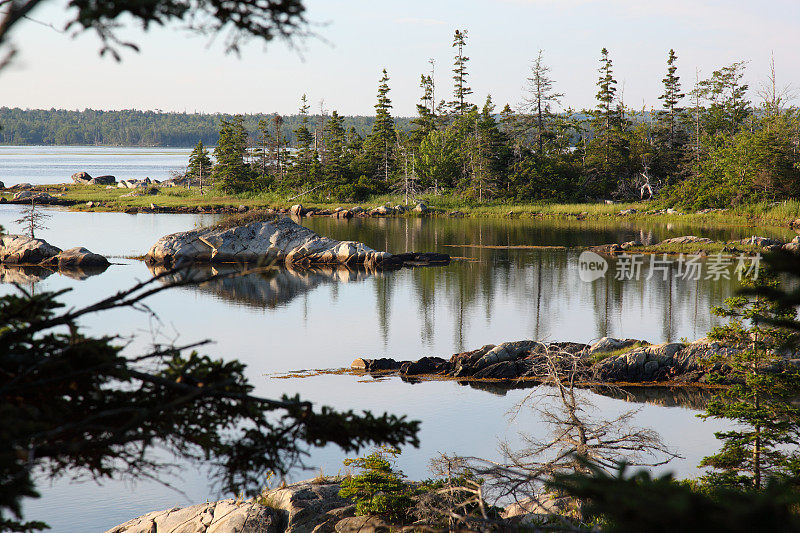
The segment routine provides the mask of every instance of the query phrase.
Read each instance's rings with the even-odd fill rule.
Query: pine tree
[[[335,109],[326,124],[327,156],[324,162],[324,172],[327,183],[334,188],[342,186],[346,184],[349,165],[347,153],[347,140],[342,118],[338,114]]]
[[[676,75],[677,67],[675,63],[677,57],[674,50],[670,49],[667,63],[668,67],[666,76],[662,81],[664,85],[664,93],[658,98],[662,100],[662,106],[664,110],[661,115],[662,120],[668,124],[669,134],[669,146],[674,147],[676,143],[676,130],[678,127],[678,119],[682,109],[678,105],[680,101],[685,95],[681,90],[680,77]]]
[[[389,77],[385,68],[383,70],[379,85],[375,107],[376,114],[371,133],[365,142],[366,155],[373,175],[382,177],[386,187],[390,182],[390,176],[394,167],[394,151],[396,139],[394,120],[390,111],[392,107],[391,101],[388,95],[390,89],[388,85]]]
[[[310,107],[308,103],[307,97],[304,93],[301,98],[301,106],[299,110],[299,114],[301,118],[300,125],[294,131],[296,139],[296,145],[297,150],[293,158],[292,173],[294,176],[295,185],[302,186],[308,183],[313,183],[314,178],[313,174],[315,157],[313,147],[312,149],[314,138],[309,128],[309,111]]]
[[[472,93],[472,89],[467,85],[467,65],[469,58],[464,55],[464,47],[466,46],[467,30],[460,31],[456,29],[454,35],[452,47],[457,48],[457,52],[454,58],[453,81],[454,79],[454,100],[450,102],[450,106],[453,111],[458,114],[463,115],[468,112],[471,107],[466,98]]]
[[[419,87],[423,89],[423,94],[417,106],[418,117],[410,121],[415,127],[411,134],[411,138],[415,145],[419,145],[424,138],[432,131],[436,128],[436,116],[434,112],[434,105],[433,101],[434,89],[434,81],[430,75],[421,75]]]
[[[722,448],[717,454],[704,458],[700,465],[716,469],[703,478],[713,485],[735,486],[760,490],[772,479],[789,477],[796,480],[800,474],[800,453],[796,450],[800,443],[800,410],[794,401],[800,392],[800,374],[797,369],[785,363],[777,352],[789,339],[790,331],[777,324],[791,322],[796,316],[794,308],[760,296],[738,295],[726,300],[726,308],[714,308],[715,314],[732,319],[728,324],[713,329],[709,337],[733,348],[730,352],[723,352],[708,360],[708,364],[722,363],[732,369],[726,376],[727,386],[709,403],[704,417],[723,418],[736,421],[736,428],[716,433],[716,437],[724,442]],[[776,278],[763,274],[757,280],[745,279],[743,285],[749,292],[774,291],[778,285]]]
[[[537,151],[540,155],[544,153],[545,138],[552,138],[553,134],[549,129],[549,124],[553,117],[552,106],[560,103],[560,99],[564,95],[553,90],[554,82],[549,74],[550,68],[543,61],[543,53],[541,49],[530,68],[531,74],[527,79],[527,95],[524,99],[524,111],[533,116],[535,123]]]
[[[598,193],[607,194],[614,191],[617,180],[625,169],[627,162],[627,145],[624,135],[624,123],[622,113],[622,106],[616,102],[616,81],[613,76],[613,64],[607,49],[603,47],[601,54],[600,76],[597,83],[598,89],[596,96],[597,106],[592,113],[592,119],[591,123],[594,131],[594,137],[587,147],[587,155],[590,159],[593,167],[600,175],[600,180]]]
[[[685,94],[681,92],[680,77],[676,75],[677,68],[675,51],[670,49],[667,64],[667,75],[662,81],[664,85],[664,92],[659,98],[662,102],[662,109],[658,114],[658,120],[655,132],[655,143],[657,147],[657,156],[654,162],[654,167],[657,174],[668,178],[674,176],[679,175],[684,151],[688,138],[681,121],[683,110],[679,105]]]
[[[213,177],[222,189],[229,192],[240,192],[252,188],[252,173],[250,167],[245,161],[248,150],[248,135],[244,125],[244,117],[237,115],[230,120],[222,119],[218,143],[214,150],[216,164],[213,169]]]
[[[191,180],[194,179],[199,180],[201,193],[202,195],[203,187],[203,178],[210,175],[212,167],[212,163],[208,152],[204,147],[202,141],[198,141],[189,158],[189,162],[186,174],[187,180]]]

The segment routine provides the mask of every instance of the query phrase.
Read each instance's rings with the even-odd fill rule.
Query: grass
[[[593,365],[609,358],[619,356],[630,352],[636,349],[644,347],[650,344],[638,341],[637,342],[629,346],[606,352],[594,353],[589,359]]]
[[[694,255],[715,255],[719,254],[726,255],[754,255],[758,253],[764,253],[765,249],[759,246],[736,243],[731,244],[721,241],[716,241],[708,243],[690,243],[680,244],[676,243],[645,245],[631,247],[621,253],[630,254],[635,254],[640,253],[658,255],[662,254],[673,255],[681,254]]]
[[[221,220],[214,224],[213,227],[219,229],[226,229],[240,226],[244,226],[254,222],[262,222],[271,221],[275,219],[277,216],[264,210],[252,210],[244,213],[233,214],[224,216]]]
[[[482,203],[456,196],[427,194],[419,196],[415,200],[424,202],[435,211],[443,213],[460,210],[465,216],[486,217],[546,217],[611,218],[627,220],[656,219],[660,221],[733,226],[754,226],[759,225],[786,226],[789,221],[800,218],[800,201],[763,202],[705,213],[663,214],[663,206],[656,202],[592,203],[558,203],[541,201],[520,203],[489,201]],[[41,186],[35,188],[77,203],[72,209],[87,210],[85,203],[91,201],[102,205],[91,209],[114,211],[135,207],[148,207],[152,203],[164,208],[195,207],[246,206],[250,208],[285,208],[297,203],[310,207],[322,209],[362,207],[371,208],[380,205],[405,205],[403,195],[384,195],[372,197],[362,202],[341,202],[322,196],[310,195],[290,200],[291,195],[272,192],[253,192],[237,194],[227,194],[213,188],[207,188],[202,196],[197,188],[189,190],[180,187],[139,189],[107,188],[101,186],[66,184],[67,185]],[[634,209],[636,213],[620,215],[620,211]],[[2,194],[10,200],[12,192]],[[405,216],[416,216],[413,212]]]

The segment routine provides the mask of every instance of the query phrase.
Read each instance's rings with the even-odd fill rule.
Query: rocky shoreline
[[[387,533],[391,531],[420,531],[414,525],[394,524],[378,516],[356,516],[356,506],[349,500],[339,496],[341,478],[329,477],[320,477],[265,491],[259,498],[244,500],[228,499],[181,508],[175,508],[149,513],[109,529],[105,533],[314,533]],[[500,516],[496,521],[499,530],[516,530],[529,524],[547,510],[532,503],[525,505],[513,503],[500,512]],[[431,529],[423,527],[423,531]]]
[[[424,357],[415,361],[398,361],[388,358],[357,358],[351,364],[351,370],[375,376],[397,375],[404,379],[436,378],[469,381],[488,381],[512,383],[519,381],[543,381],[570,373],[577,384],[599,384],[708,385],[711,374],[724,380],[730,369],[720,364],[709,365],[704,362],[713,355],[735,352],[735,348],[704,338],[690,343],[666,343],[654,345],[642,340],[604,337],[591,345],[571,342],[544,343],[530,340],[507,342],[497,345],[486,345],[478,349],[452,355],[449,359],[437,357]],[[800,359],[794,354],[785,358],[783,364],[800,368]]]
[[[611,256],[624,253],[664,253],[668,254],[681,253],[681,248],[690,247],[699,255],[707,255],[715,249],[722,253],[735,253],[757,251],[775,251],[800,252],[800,235],[794,237],[791,241],[787,242],[776,239],[760,236],[753,236],[742,239],[730,241],[715,241],[709,238],[687,235],[678,237],[669,238],[653,244],[646,244],[636,241],[632,241],[594,246],[587,248],[592,252]]]

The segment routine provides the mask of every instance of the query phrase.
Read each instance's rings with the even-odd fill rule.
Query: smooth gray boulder
[[[115,176],[109,175],[103,175],[90,179],[88,183],[94,185],[116,185],[116,180]]]
[[[342,241],[320,236],[311,230],[297,224],[288,217],[252,222],[245,225],[228,228],[220,227],[209,227],[168,235],[159,239],[147,253],[146,260],[149,264],[172,266],[191,263],[216,262],[235,262],[240,263],[263,262],[282,262],[288,265],[333,265],[338,264],[351,266],[362,265],[368,268],[381,268],[392,263],[392,254],[375,250],[361,243],[350,241]]]
[[[57,269],[66,275],[80,279],[104,271],[110,264],[105,257],[94,253],[83,247],[76,247],[63,251],[59,248],[51,245],[43,240],[21,235],[0,235],[0,264],[13,265],[35,265],[52,269]]]
[[[83,247],[75,247],[70,249],[62,251],[55,256],[43,262],[43,264],[52,264],[61,269],[81,268],[90,267],[106,267],[110,265],[109,261],[102,255],[96,254]]]
[[[80,184],[88,184],[92,178],[87,172],[82,171],[72,174],[71,178],[75,183]]]
[[[41,192],[36,192],[29,190],[24,190],[17,193],[12,197],[12,201],[32,201],[36,203],[44,204],[57,200],[47,193]]]
[[[0,235],[0,263],[13,264],[38,264],[54,257],[61,252],[61,249],[51,245],[43,240],[21,235]]]

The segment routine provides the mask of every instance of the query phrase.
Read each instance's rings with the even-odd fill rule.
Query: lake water
[[[425,355],[446,356],[486,344],[523,339],[589,342],[608,335],[659,342],[701,338],[716,323],[709,310],[735,291],[737,279],[683,279],[676,260],[665,266],[668,280],[645,264],[638,279],[613,279],[619,265],[612,261],[606,276],[590,283],[581,280],[577,266],[581,246],[638,239],[651,241],[690,233],[725,240],[753,235],[752,228],[709,228],[676,224],[541,220],[407,219],[360,219],[345,221],[326,219],[302,220],[311,229],[335,238],[357,240],[380,250],[445,252],[456,257],[451,265],[368,275],[362,272],[282,270],[167,291],[149,299],[160,320],[129,310],[117,310],[84,322],[92,335],[111,334],[134,338],[126,351],[135,354],[154,342],[215,340],[205,351],[217,357],[242,359],[256,394],[269,397],[298,393],[305,399],[337,408],[403,414],[422,421],[420,449],[406,448],[398,464],[411,479],[428,477],[428,461],[443,452],[499,459],[498,442],[519,443],[521,431],[542,437],[549,431],[538,412],[525,406],[515,418],[508,415],[526,396],[541,397],[543,390],[464,386],[452,381],[409,384],[400,380],[326,374],[294,379],[277,379],[280,375],[294,370],[344,368],[357,356],[415,359]],[[37,281],[34,275],[15,278],[37,290],[74,289],[63,297],[69,306],[86,304],[152,275],[142,262],[127,258],[144,254],[160,236],[214,222],[215,216],[68,212],[50,208],[49,228],[38,235],[63,248],[80,245],[113,258],[114,263],[105,273],[79,281],[56,273]],[[181,493],[151,481],[116,480],[99,483],[65,479],[40,481],[43,498],[25,503],[26,518],[48,521],[56,532],[101,531],[146,512],[218,497],[203,466],[185,465],[169,480]],[[638,389],[628,401],[590,393],[585,395],[596,417],[611,418],[630,409],[638,409],[634,423],[657,430],[667,444],[684,457],[661,468],[685,477],[697,475],[697,462],[718,447],[712,434],[725,424],[696,418],[704,398],[687,390],[657,391]],[[341,470],[343,454],[333,447],[312,451],[306,462],[313,470],[292,472],[292,480]],[[48,158],[39,167],[34,159],[24,181],[55,179]],[[0,205],[0,225],[15,232],[19,206]],[[89,149],[87,165],[56,170],[67,177],[76,170],[88,170],[88,159],[97,162],[105,149]],[[788,238],[787,230],[758,230],[758,234]],[[130,163],[152,169],[156,163],[145,156]],[[16,172],[0,164],[1,180]],[[98,171],[125,177],[116,166]],[[6,283],[0,291],[15,290]]]
[[[118,180],[129,179],[140,179],[146,177],[161,180],[170,178],[173,171],[185,171],[191,149],[185,148],[98,147],[68,146],[0,146],[0,179],[6,187],[19,183],[43,184],[62,183],[71,183],[72,174],[82,171],[88,172],[91,176],[114,175]]]
[[[134,353],[157,341],[188,342],[208,338],[216,341],[206,351],[215,356],[244,360],[257,394],[269,397],[298,392],[305,399],[339,408],[403,414],[422,421],[421,448],[405,450],[398,464],[412,478],[427,477],[428,461],[442,452],[497,458],[499,440],[518,442],[520,431],[543,436],[548,432],[536,410],[525,408],[513,419],[507,414],[532,391],[463,386],[455,382],[405,383],[398,379],[377,380],[349,375],[323,375],[294,379],[278,379],[274,376],[295,370],[341,368],[358,356],[415,359],[424,355],[445,356],[486,344],[526,338],[588,342],[606,335],[640,338],[655,342],[702,337],[715,322],[708,310],[735,291],[736,280],[690,280],[643,275],[640,280],[616,280],[611,276],[589,283],[581,281],[577,270],[578,246],[643,238],[657,239],[689,233],[725,238],[746,237],[748,228],[710,229],[659,224],[616,224],[524,220],[383,219],[305,219],[303,223],[332,238],[360,240],[375,248],[397,252],[416,250],[447,252],[457,257],[449,266],[382,273],[281,271],[267,275],[252,275],[160,293],[149,301],[161,321],[129,310],[117,310],[85,322],[89,333],[136,336],[127,352]],[[144,263],[124,257],[143,254],[161,235],[213,222],[214,216],[92,213],[50,209],[49,227],[40,236],[63,248],[80,244],[114,258],[115,264],[104,273],[80,281],[55,273],[35,283],[35,290],[74,289],[64,297],[69,306],[85,304],[151,275]],[[217,497],[202,467],[184,467],[172,481],[182,494],[148,481],[74,482],[70,480],[42,481],[43,498],[26,503],[27,518],[46,520],[57,531],[100,531],[145,512]],[[656,429],[667,443],[684,457],[662,468],[693,477],[700,458],[717,448],[713,433],[724,425],[695,417],[703,400],[684,391],[637,391],[638,403],[588,393],[596,415],[609,418],[632,408],[639,409],[634,423]],[[332,474],[340,470],[343,456],[336,448],[314,449],[306,464]],[[18,206],[0,205],[0,224],[12,229]],[[567,246],[568,248],[504,248],[505,246]],[[311,476],[314,472],[294,471],[293,479]]]

